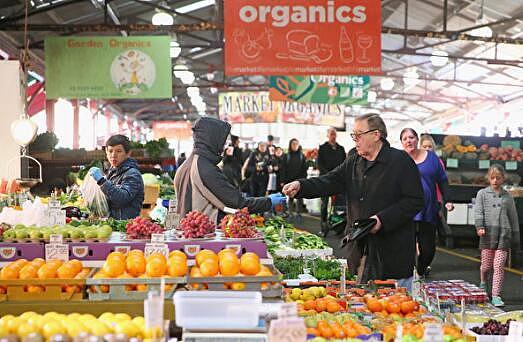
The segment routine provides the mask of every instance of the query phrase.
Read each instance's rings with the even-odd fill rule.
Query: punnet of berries
[[[262,235],[257,231],[256,227],[256,223],[254,219],[250,215],[247,208],[242,208],[234,214],[230,214],[225,216],[221,221],[220,226],[225,236],[229,238],[258,238]]]
[[[181,229],[183,237],[187,239],[198,238],[202,238],[209,234],[214,233],[216,228],[214,224],[212,224],[208,217],[204,214],[200,212],[196,211],[192,211],[187,213],[185,217],[180,220],[179,229]]]

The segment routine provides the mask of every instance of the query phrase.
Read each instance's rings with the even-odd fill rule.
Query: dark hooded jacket
[[[110,168],[103,182],[100,186],[107,199],[110,211],[110,217],[117,219],[131,219],[139,216],[141,211],[144,199],[144,183],[136,160],[129,158],[116,168]]]
[[[252,213],[258,213],[267,211],[271,209],[271,201],[267,198],[245,198],[238,189],[232,185],[217,165],[221,161],[224,145],[231,128],[229,123],[209,117],[198,119],[193,128],[194,150],[183,165],[177,171],[174,182],[178,201],[177,211],[183,217],[190,211],[199,211],[207,215],[213,223],[218,224],[225,213],[246,207]]]

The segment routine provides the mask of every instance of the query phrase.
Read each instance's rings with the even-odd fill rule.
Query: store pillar
[[[79,149],[79,103],[78,99],[76,99],[72,101],[73,109],[73,149]]]
[[[50,132],[54,132],[54,126],[55,128],[54,121],[54,107],[56,103],[56,100],[48,99],[46,99],[45,107],[46,119],[46,123],[47,131]]]

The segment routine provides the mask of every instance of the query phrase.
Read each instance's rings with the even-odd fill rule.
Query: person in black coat
[[[251,196],[265,196],[267,189],[269,174],[270,157],[269,153],[267,149],[267,144],[261,141],[258,145],[257,149],[252,152],[247,163],[247,171],[245,176],[250,179],[251,190]]]
[[[297,139],[294,138],[289,141],[289,146],[287,154],[283,158],[283,172],[282,177],[284,183],[289,183],[296,180],[307,177],[307,172],[306,159],[302,151],[302,149]],[[295,212],[297,221],[301,222],[302,219],[301,214],[301,209],[303,206],[303,198],[299,198],[296,201],[292,199],[288,202],[290,219],[293,220],[293,212]]]
[[[349,232],[355,220],[373,218],[378,221],[366,237],[356,243],[349,243],[348,258],[349,270],[353,271],[358,270],[358,281],[363,282],[378,279],[398,279],[400,286],[411,288],[415,263],[415,234],[412,219],[424,206],[424,197],[419,172],[413,160],[405,152],[391,147],[386,139],[387,133],[386,126],[378,114],[367,114],[356,118],[351,135],[357,146],[350,151],[346,160],[339,166],[327,174],[314,178],[298,180],[285,185],[282,192],[287,196],[301,198],[312,198],[332,195],[343,189],[347,198],[347,217]]]
[[[317,166],[321,175],[326,174],[341,164],[346,159],[346,153],[344,147],[336,143],[337,133],[335,128],[332,127],[328,129],[327,134],[328,141],[323,144],[319,147],[317,161]],[[329,197],[321,197],[321,231],[325,236],[327,233],[327,229],[328,207]]]
[[[230,183],[239,189],[241,185],[241,171],[243,163],[242,155],[242,151],[239,147],[239,137],[231,134],[231,142],[225,151],[223,161],[223,165],[222,169],[225,176],[229,179]]]

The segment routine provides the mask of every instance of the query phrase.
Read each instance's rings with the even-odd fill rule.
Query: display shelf
[[[447,163],[447,159],[454,159],[452,158],[445,158],[441,157],[442,160],[446,166],[447,171],[475,171],[483,173],[486,173],[490,165],[494,164],[498,164],[503,166],[507,172],[512,173],[517,173],[517,170],[523,167],[523,162],[512,161],[494,160],[467,159],[457,159],[458,163],[458,167],[449,167]],[[510,163],[515,163],[517,167],[516,170],[510,170]],[[489,166],[480,165],[488,161]],[[509,163],[508,167],[507,169],[507,163]]]
[[[44,243],[14,243],[2,242],[0,245],[0,264],[7,263],[19,259],[23,258],[29,260],[36,258],[42,258],[45,254],[45,250]]]

